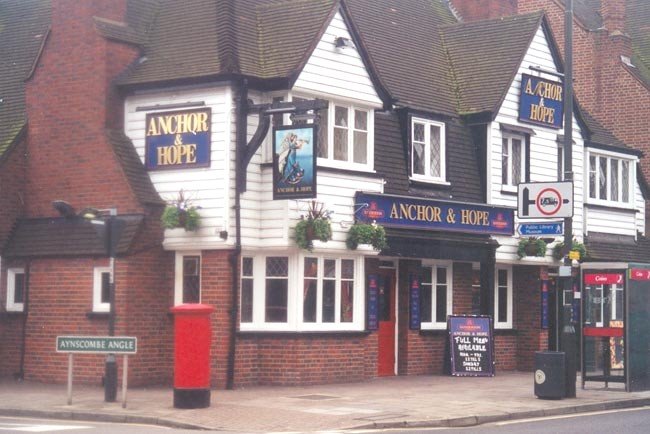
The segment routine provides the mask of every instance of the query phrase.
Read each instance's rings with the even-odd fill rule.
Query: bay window
[[[363,297],[362,260],[355,258],[345,258],[314,255],[297,255],[293,256],[243,256],[241,268],[241,330],[313,331],[342,330],[364,330],[363,308]]]
[[[589,203],[618,206],[631,207],[633,203],[634,173],[634,168],[635,160],[623,158],[613,154],[613,155],[588,152],[588,179],[587,186]]]

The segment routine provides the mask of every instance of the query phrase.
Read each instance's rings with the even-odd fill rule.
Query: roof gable
[[[485,112],[496,114],[542,22],[542,14],[537,12],[531,14],[445,26],[440,29],[445,46],[447,50],[454,74],[454,87],[457,93],[458,110],[460,114],[467,115]]]

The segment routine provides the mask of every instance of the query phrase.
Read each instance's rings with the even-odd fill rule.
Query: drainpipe
[[[241,192],[244,190],[242,184],[243,172],[247,168],[243,165],[244,153],[247,143],[247,126],[248,84],[245,78],[239,85],[238,97],[236,103],[236,133],[235,200],[234,208],[235,210],[235,248],[230,256],[230,260],[232,279],[232,300],[230,314],[230,342],[228,354],[227,369],[226,388],[230,390],[234,388],[235,361],[236,347],[237,321],[239,306],[239,265],[241,253],[241,209],[240,200]]]
[[[17,379],[24,380],[24,365],[25,361],[26,339],[26,331],[27,321],[29,310],[29,298],[30,276],[30,267],[32,261],[28,260],[25,269],[25,283],[24,281],[25,288],[23,308],[22,334],[21,339],[21,343],[20,362],[19,371],[17,375]]]

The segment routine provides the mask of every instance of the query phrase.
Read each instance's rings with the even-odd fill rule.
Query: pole
[[[113,233],[115,218],[117,213],[116,209],[112,208],[106,222],[106,246],[109,257],[109,307],[108,330],[109,336],[115,336],[115,249],[113,246]],[[105,397],[105,402],[115,402],[117,394],[117,362],[114,354],[108,354],[105,363],[105,375],[104,379]]]
[[[126,408],[127,396],[127,390],[128,368],[128,355],[125,354],[123,358],[123,367],[122,390],[122,408]]]
[[[67,404],[70,405],[72,404],[72,393],[73,371],[73,352],[69,353],[68,362],[68,370],[67,393]]]
[[[572,154],[573,108],[573,93],[572,82],[573,78],[572,69],[573,57],[572,52],[573,30],[573,0],[566,0],[565,21],[565,60],[564,83],[564,180],[573,182]],[[561,305],[562,305],[562,334],[560,342],[561,348],[565,353],[566,357],[566,390],[565,397],[576,397],[576,337],[575,328],[571,319],[570,306],[564,306],[564,292],[570,290],[573,295],[573,279],[572,274],[568,277],[563,277]],[[572,218],[568,216],[565,220],[564,248],[565,258],[565,265],[571,266],[571,261],[568,257],[568,253],[571,249],[573,239]]]

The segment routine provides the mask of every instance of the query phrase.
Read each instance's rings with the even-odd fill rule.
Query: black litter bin
[[[566,395],[565,379],[566,361],[564,352],[548,351],[535,352],[534,393],[538,398],[549,399],[563,399]]]

